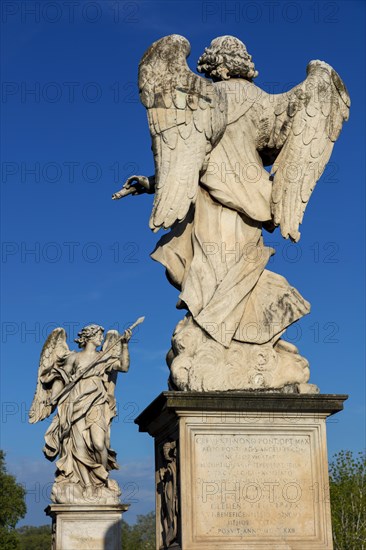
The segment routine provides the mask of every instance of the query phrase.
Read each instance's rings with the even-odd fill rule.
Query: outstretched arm
[[[122,345],[121,364],[121,369],[119,369],[123,372],[127,372],[129,370],[130,362],[130,357],[127,343],[123,343]]]
[[[124,339],[123,337],[121,348],[121,352],[118,360],[115,365],[115,370],[122,372],[126,372],[129,370],[130,362],[130,358],[128,346],[128,343],[132,335],[132,331],[129,329],[127,329],[124,334]]]
[[[151,177],[133,175],[126,180],[120,191],[117,192],[112,195],[112,200],[117,200],[126,196],[130,194],[134,195],[138,195],[142,194],[147,193],[151,194],[155,192],[155,176],[149,176]],[[136,183],[133,185],[134,181]]]

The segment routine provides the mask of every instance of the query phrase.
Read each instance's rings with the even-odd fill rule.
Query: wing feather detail
[[[109,330],[106,334],[104,342],[102,348],[102,352],[104,352],[113,346],[108,355],[108,360],[112,360],[113,365],[113,358],[117,363],[122,353],[123,346],[121,339],[117,345],[116,341],[121,337],[117,330]],[[117,370],[111,369],[108,376],[108,387],[107,392],[109,396],[109,406],[113,415],[117,414],[116,413],[116,401],[114,396],[114,392],[117,380]]]
[[[310,62],[307,68],[308,75],[305,81],[289,92],[277,96],[273,110],[275,118],[267,146],[280,151],[272,167],[273,187],[271,201],[271,207],[274,224],[280,226],[283,237],[298,241],[300,237],[299,226],[302,222],[305,210],[311,195],[329,160],[335,142],[338,138],[344,122],[349,118],[350,99],[346,88],[336,71],[329,65],[324,62],[316,60]]]
[[[208,155],[221,137],[226,127],[227,115],[227,99],[224,91],[214,84],[192,72],[187,65],[186,59],[190,52],[190,44],[183,36],[171,35],[154,42],[144,55],[139,65],[139,80],[140,98],[147,111],[155,164],[155,197],[150,222],[151,230],[156,231],[162,228],[166,229],[185,218],[191,205],[196,199],[200,175],[207,161]]]
[[[61,378],[62,376],[62,367],[60,368],[66,357],[70,352],[66,339],[66,331],[62,328],[56,328],[49,335],[42,349],[38,371],[37,383],[36,390],[29,414],[29,423],[35,423],[45,419],[52,413],[55,407],[45,403],[50,397],[52,392],[49,384],[45,383],[45,378],[53,368],[57,368]],[[65,378],[64,382],[68,381]]]
[[[102,348],[102,352],[104,352],[110,348],[111,346],[115,346],[109,351],[111,352],[107,356],[110,357],[119,358],[122,352],[123,346],[121,341],[116,345],[117,340],[121,337],[117,330],[109,330],[106,334],[104,342]]]

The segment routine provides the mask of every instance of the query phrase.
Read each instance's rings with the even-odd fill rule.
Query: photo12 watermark
[[[97,1],[67,0],[52,0],[48,1],[30,0],[4,0],[1,4],[1,20],[3,24],[20,23],[23,25],[46,24],[65,24],[76,25],[82,23],[94,25],[110,22],[116,24],[136,24],[140,22],[141,16],[141,2],[137,2],[126,0]]]

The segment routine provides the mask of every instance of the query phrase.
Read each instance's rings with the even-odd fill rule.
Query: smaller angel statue
[[[29,414],[29,423],[35,423],[48,417],[57,409],[56,413],[45,435],[45,445],[43,451],[47,459],[53,462],[58,456],[55,482],[52,491],[51,497],[54,503],[117,503],[120,492],[117,482],[109,478],[109,470],[118,469],[115,452],[110,445],[110,426],[113,418],[116,414],[115,388],[118,372],[127,372],[130,364],[128,345],[133,329],[145,319],[141,317],[121,335],[115,330],[108,331],[104,339],[104,327],[94,324],[88,325],[79,332],[75,342],[82,348],[80,352],[70,350],[67,344],[67,335],[63,328],[55,328],[48,337],[41,352],[36,391]]]

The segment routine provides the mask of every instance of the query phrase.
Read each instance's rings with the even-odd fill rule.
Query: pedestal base
[[[46,514],[52,517],[52,550],[121,550],[121,525],[122,513],[128,510],[129,506],[124,504],[114,505],[82,505],[52,504],[46,508]]]
[[[180,548],[184,550],[240,550],[332,550],[332,544],[325,423],[327,417],[343,409],[344,395],[297,395],[233,392],[164,392],[135,420],[141,431],[146,431],[155,438],[157,548]]]

